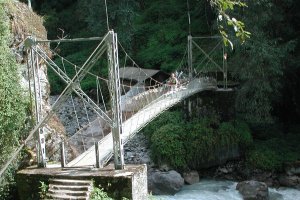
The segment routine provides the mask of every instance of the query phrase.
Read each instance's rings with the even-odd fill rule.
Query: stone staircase
[[[88,180],[82,180],[62,179],[50,179],[49,182],[49,189],[47,195],[47,199],[68,200],[88,200],[93,187],[92,181]]]

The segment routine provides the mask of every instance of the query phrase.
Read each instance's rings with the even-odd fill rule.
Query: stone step
[[[89,192],[88,190],[84,191],[80,191],[66,190],[61,190],[49,189],[48,192],[48,194],[57,194],[73,196],[87,196],[87,197],[89,196]]]
[[[52,184],[57,185],[73,185],[90,186],[92,185],[92,181],[86,180],[80,180],[64,179],[51,179],[48,181]]]
[[[92,185],[92,181],[88,180],[60,179],[50,179],[49,189],[47,193],[47,197],[50,199],[59,199],[57,200],[65,199],[84,200],[89,199],[90,193],[92,189],[93,183]]]
[[[62,194],[50,194],[46,196],[50,199],[61,200],[87,200],[90,198],[87,196],[74,196]]]
[[[49,189],[62,190],[80,191],[89,191],[91,187],[89,186],[91,185],[82,185],[84,186],[80,185],[60,185],[50,184],[49,187]]]

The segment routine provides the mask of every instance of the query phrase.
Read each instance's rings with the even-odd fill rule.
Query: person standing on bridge
[[[179,83],[179,82],[174,73],[171,73],[171,75],[169,79],[168,83],[170,87],[170,91],[173,92],[175,92]]]

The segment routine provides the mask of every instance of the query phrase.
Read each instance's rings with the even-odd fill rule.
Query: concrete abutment
[[[49,184],[49,180],[55,178],[55,179],[90,180],[94,180],[94,185],[98,187],[103,188],[108,195],[114,199],[122,199],[123,197],[134,200],[138,200],[147,199],[148,192],[147,185],[147,165],[126,165],[124,170],[115,170],[112,164],[107,166],[107,167],[100,169],[93,168],[89,167],[75,168],[29,168],[22,170],[18,172],[16,180],[18,189],[18,193],[20,200],[36,199],[40,199],[39,195],[41,183],[39,182],[43,182],[48,185]]]

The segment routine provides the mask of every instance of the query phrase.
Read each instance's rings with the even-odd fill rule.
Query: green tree
[[[10,41],[9,20],[4,10],[5,3],[0,3],[0,15],[1,19],[0,26],[0,89],[0,150],[1,153],[0,158],[0,163],[3,164],[14,148],[18,145],[18,141],[22,133],[22,128],[24,127],[26,116],[26,103],[24,100],[24,94],[20,86],[20,75],[18,70],[18,66],[16,63],[15,58],[9,48]]]
[[[140,8],[140,12],[135,21],[136,28],[134,44],[135,56],[140,64],[144,67],[161,69],[168,72],[173,71],[177,68],[180,61],[185,51],[188,26],[186,24],[187,20],[187,16],[185,13],[186,9],[186,5],[173,0],[161,1],[163,0],[156,0],[154,1],[144,2]]]
[[[82,9],[86,11],[86,13],[81,12],[89,30],[95,35],[104,35],[107,31],[107,29],[114,29],[114,31],[118,33],[118,36],[123,45],[128,49],[130,49],[131,45],[134,27],[133,26],[133,20],[136,14],[137,4],[135,0],[120,0],[106,1],[107,5],[107,10],[108,20],[106,14],[105,0],[98,1],[100,0],[79,0],[78,6]]]
[[[0,26],[0,153],[0,164],[1,168],[5,163],[19,144],[19,140],[25,134],[24,129],[26,117],[26,108],[27,108],[23,92],[20,86],[20,76],[14,55],[12,53],[9,47],[11,36],[9,29],[9,19],[5,11],[5,7],[8,3],[2,1],[0,4],[0,19],[1,17]],[[0,184],[0,199],[6,199],[13,198],[9,195],[16,195],[10,186],[14,184],[14,174],[16,166],[12,165],[5,173],[2,178]]]
[[[254,2],[250,1],[245,5],[243,1],[231,0],[189,0],[191,20],[191,35],[213,35],[221,33],[226,43],[232,42],[234,49],[229,55],[228,65],[233,78],[240,82],[240,89],[237,96],[236,103],[237,110],[244,119],[253,122],[270,122],[273,118],[271,114],[284,115],[283,119],[292,119],[300,116],[299,95],[296,89],[299,85],[298,77],[299,71],[299,25],[299,14],[297,9],[299,2],[295,0],[290,0],[283,3],[275,0],[259,0]],[[132,57],[143,67],[161,69],[167,72],[175,71],[184,54],[186,47],[186,37],[189,32],[186,2],[175,0],[164,1],[160,0],[147,1],[143,0],[123,0],[121,1],[107,1],[109,26],[118,32],[120,41],[124,44],[125,48],[131,50]],[[39,8],[41,13],[45,14],[46,24],[51,37],[57,37],[57,28],[63,28],[70,37],[81,36],[97,36],[102,35],[107,31],[105,6],[103,1],[90,0],[86,1],[82,0],[75,1],[69,0],[36,2],[36,8]],[[78,44],[68,44],[68,47],[63,47],[61,51],[68,55],[86,47]],[[285,110],[294,110],[292,118]],[[249,34],[246,30],[252,33],[251,38],[247,40]],[[288,95],[292,98],[283,98]],[[227,51],[231,51],[230,45]],[[273,109],[276,102],[276,110]]]
[[[243,45],[239,45],[236,40],[235,50],[232,54],[228,64],[231,69],[234,76],[241,84],[237,95],[236,104],[237,110],[243,118],[250,122],[257,123],[272,122],[273,101],[280,95],[279,91],[282,84],[283,66],[283,59],[288,53],[286,46],[280,43],[280,38],[270,31],[273,26],[275,11],[277,15],[282,15],[278,11],[272,0],[267,1],[257,1],[248,3],[248,9],[241,11],[236,11],[236,15],[241,16],[243,21],[247,24],[252,35]]]
[[[183,168],[186,166],[185,157],[185,151],[184,147],[183,142],[181,139],[181,136],[184,132],[184,127],[173,124],[170,123],[165,125],[161,127],[156,131],[154,133],[151,138],[152,145],[151,146],[152,156],[154,161],[160,165],[163,164],[168,164],[173,167],[176,168]]]
[[[244,22],[238,20],[234,17],[231,17],[230,11],[235,11],[233,10],[237,7],[243,7],[241,8],[247,7],[247,4],[241,1],[237,0],[210,0],[210,3],[213,8],[215,8],[218,15],[217,19],[219,23],[218,24],[219,31],[223,38],[223,40],[225,44],[226,45],[230,44],[231,48],[233,48],[233,43],[230,41],[229,36],[225,30],[225,29],[232,26],[235,33],[235,37],[239,39],[242,44],[248,38],[250,38],[250,32],[246,31],[245,28]]]
[[[300,86],[300,78],[299,80],[300,72],[300,34],[299,36],[300,27],[298,22],[300,19],[300,15],[298,9],[300,5],[300,2],[296,0],[292,0],[283,2],[277,1],[273,1],[277,9],[276,10],[277,15],[275,15],[272,25],[272,32],[273,36],[278,38],[279,43],[285,46],[286,51],[288,51],[288,55],[284,55],[283,64],[283,78],[281,79],[282,85],[280,92],[281,94],[274,104],[274,113],[285,125],[285,131],[289,131],[291,123],[300,123],[300,94],[298,90]]]

